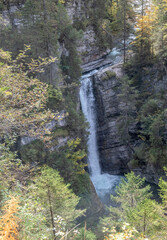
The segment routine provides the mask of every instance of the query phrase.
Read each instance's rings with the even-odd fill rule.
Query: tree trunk
[[[124,2],[123,8],[124,14],[124,28],[123,26],[124,30],[123,28],[124,35],[123,39],[124,43],[124,64],[126,61],[126,9],[127,1],[126,3],[127,0],[122,1]]]
[[[143,225],[144,223],[143,229],[144,235],[146,231],[146,211],[144,209],[144,220]]]
[[[49,187],[48,188],[48,197],[50,212],[51,222],[53,231],[54,239],[55,240],[56,240],[56,233],[55,229],[54,218],[53,209],[51,201],[51,195]]]
[[[142,19],[141,33],[141,54],[140,52],[141,57],[141,61],[142,61],[143,53],[143,44],[144,30],[144,0],[142,0],[142,13],[141,11]]]

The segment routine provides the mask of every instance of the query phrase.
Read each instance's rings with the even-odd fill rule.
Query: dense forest
[[[110,240],[163,240],[167,239],[167,0],[29,0],[0,0],[0,239],[5,240]],[[105,206],[91,180],[92,170],[90,166],[90,150],[94,145],[90,146],[91,125],[84,115],[79,96],[81,85],[81,80],[85,74],[90,74],[91,81],[96,103],[96,127],[104,128],[103,123],[110,125],[113,124],[103,117],[102,102],[104,95],[108,101],[110,95],[116,95],[118,106],[108,111],[108,119],[113,114],[116,123],[114,127],[119,139],[114,147],[121,145],[120,149],[126,149],[127,157],[114,173],[120,176],[120,182],[114,189],[109,206]],[[109,145],[97,137],[99,151]],[[105,160],[100,159],[102,171],[109,173],[113,171],[106,165],[103,170]],[[152,192],[151,183],[156,183],[156,189],[158,196]],[[113,134],[107,131],[102,133],[101,139]],[[115,51],[120,59],[114,62]],[[100,89],[107,85],[105,94]],[[107,156],[112,165],[112,156]],[[118,67],[122,73],[117,75]],[[88,88],[87,95],[91,93]],[[122,153],[117,152],[124,157]],[[107,88],[112,85],[111,89]]]

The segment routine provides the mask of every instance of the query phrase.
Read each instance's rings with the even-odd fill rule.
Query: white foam
[[[82,109],[84,115],[90,126],[89,131],[90,132],[87,144],[88,144],[88,165],[90,173],[91,179],[95,187],[96,191],[98,195],[101,199],[102,201],[104,200],[106,195],[112,193],[113,190],[120,180],[120,178],[121,177],[108,174],[102,174],[101,171],[99,160],[99,156],[97,144],[96,133],[96,112],[95,99],[93,91],[92,81],[91,78],[92,74],[90,73],[86,75],[81,79],[80,98]],[[95,72],[97,71],[93,71],[93,75]]]

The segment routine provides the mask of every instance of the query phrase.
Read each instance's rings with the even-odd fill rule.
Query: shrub
[[[107,71],[103,74],[101,79],[102,81],[106,81],[112,78],[116,77],[116,73],[114,72],[112,72],[108,70],[109,71]]]

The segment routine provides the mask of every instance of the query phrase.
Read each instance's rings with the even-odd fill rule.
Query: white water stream
[[[117,64],[123,62],[123,49],[120,44],[116,44],[116,47],[112,49],[109,55],[108,53],[107,59],[111,60],[110,64],[107,65],[98,70],[97,69],[93,70],[88,73],[83,75],[81,79],[80,98],[83,113],[90,126],[89,130],[90,134],[87,144],[88,144],[88,165],[91,179],[95,187],[97,194],[104,203],[108,203],[105,198],[109,198],[110,194],[114,192],[115,186],[119,184],[121,176],[112,175],[101,172],[100,162],[97,143],[96,134],[96,109],[99,106],[96,106],[92,83],[92,76],[100,70],[106,68],[110,65]],[[130,44],[135,38],[134,33],[131,33],[126,41],[126,49],[129,49]],[[136,0],[134,7],[136,10],[136,12],[140,11],[140,3]],[[135,33],[135,27],[134,30]],[[122,44],[123,46],[123,41]]]
[[[88,166],[90,174],[91,179],[95,187],[97,193],[100,198],[104,203],[108,202],[107,198],[109,198],[109,195],[114,191],[115,187],[119,182],[120,180],[120,176],[116,176],[104,173],[101,172],[97,142],[96,135],[96,109],[95,98],[94,96],[92,83],[91,76],[95,74],[99,70],[94,70],[82,76],[81,82],[80,95],[80,99],[83,113],[90,126],[89,131],[90,132],[88,142],[87,141],[88,147]]]

